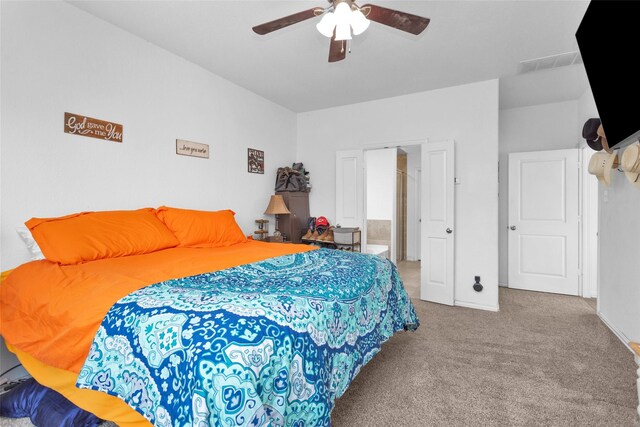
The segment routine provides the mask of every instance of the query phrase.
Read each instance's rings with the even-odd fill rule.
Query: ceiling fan
[[[346,58],[347,47],[346,42],[351,39],[351,34],[358,35],[367,29],[371,20],[415,35],[419,34],[429,25],[430,19],[407,13],[370,4],[366,4],[361,7],[351,0],[328,0],[331,5],[326,8],[316,7],[287,16],[253,27],[253,31],[258,34],[264,35],[308,19],[318,16],[323,16],[316,26],[320,33],[331,38],[329,54],[329,62],[336,62]]]

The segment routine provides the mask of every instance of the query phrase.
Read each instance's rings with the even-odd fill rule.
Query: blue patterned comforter
[[[382,344],[396,331],[417,328],[419,322],[394,265],[387,260],[375,256],[324,249],[283,256],[220,271],[163,282],[140,289],[117,302],[103,320],[77,382],[78,387],[102,391],[122,399],[156,426],[284,426],[297,427],[330,426],[330,414],[336,398],[342,395],[358,372],[379,350]]]

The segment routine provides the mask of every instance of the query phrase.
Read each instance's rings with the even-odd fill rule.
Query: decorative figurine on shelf
[[[257,240],[265,240],[266,235],[268,235],[268,231],[269,230],[265,229],[265,224],[269,224],[269,220],[262,219],[258,219],[254,222],[258,224],[258,230],[254,231],[255,232],[253,233],[258,235]]]

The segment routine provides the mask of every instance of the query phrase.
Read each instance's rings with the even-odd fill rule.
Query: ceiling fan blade
[[[346,52],[347,48],[346,44],[346,40],[340,40],[342,41],[335,40],[336,35],[334,29],[334,34],[332,37],[330,45],[329,57],[328,62],[335,62],[346,59]]]
[[[420,34],[426,28],[430,21],[430,19],[407,13],[370,4],[367,4],[361,7],[361,8],[365,16],[370,20],[410,33],[416,35]]]
[[[252,28],[254,32],[260,35],[264,35],[269,33],[317,16],[323,13],[324,9],[318,7],[303,11],[284,17],[259,25],[255,26]]]

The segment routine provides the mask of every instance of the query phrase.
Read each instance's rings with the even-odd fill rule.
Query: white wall
[[[418,208],[420,199],[418,195],[419,187],[417,184],[417,170],[421,168],[421,146],[416,146],[402,147],[407,153],[407,260],[414,261],[420,259],[420,234]]]
[[[598,280],[599,290],[598,310],[600,316],[625,344],[631,341],[640,342],[640,264],[637,259],[640,252],[640,191],[628,182],[623,174],[615,170],[612,173],[612,183],[609,188],[599,183],[599,236],[598,240],[599,248]],[[599,116],[591,91],[587,90],[579,100],[579,116],[582,123],[588,118]],[[591,175],[592,180],[597,179]]]
[[[599,185],[600,214],[599,233],[599,314],[620,337],[626,344],[630,341],[640,342],[640,263],[638,258],[640,253],[640,190],[630,184],[623,174],[614,170],[612,186]]]
[[[598,118],[599,114],[591,89],[587,88],[585,91],[577,101],[578,122],[580,126],[580,131],[582,131],[582,127],[586,121],[590,118]]]
[[[28,255],[14,228],[33,216],[49,217],[85,210],[129,209],[163,204],[200,209],[232,208],[240,225],[248,235],[255,229],[254,219],[261,218],[273,189],[276,168],[294,161],[296,122],[295,114],[174,55],[63,2],[2,2],[2,76],[1,181],[2,211],[1,238],[1,269],[11,268],[28,259]],[[124,126],[124,142],[120,144],[63,133],[63,112],[72,112],[119,123]],[[175,138],[209,144],[211,154],[208,160],[175,155]],[[248,147],[265,150],[265,175],[247,173],[247,151]]]
[[[131,209],[164,204],[199,209],[234,208],[239,223],[247,235],[254,230],[254,219],[261,218],[273,189],[276,167],[292,163],[294,158],[296,123],[295,114],[174,55],[63,2],[1,2],[1,50],[2,122],[0,132],[0,191],[2,204],[0,234],[0,269],[5,270],[28,260],[28,254],[14,229],[33,216],[47,217],[88,210]],[[65,111],[120,123],[124,126],[124,140],[121,144],[62,133]],[[208,160],[175,155],[175,138],[209,144],[211,154]],[[265,150],[265,175],[247,174],[247,151],[248,147]],[[0,338],[0,370],[4,371],[18,362],[6,350]],[[16,370],[10,376],[21,376],[25,372]]]
[[[500,110],[499,121],[500,182],[499,189],[499,228],[500,262],[499,276],[501,285],[506,285],[508,281],[508,153],[576,148],[581,140],[581,132],[583,121],[579,123],[577,101],[564,102],[509,109]]]
[[[498,80],[483,82],[304,113],[298,115],[297,158],[304,162],[312,175],[314,188],[310,195],[311,215],[327,215],[335,217],[335,154],[336,150],[353,149],[400,141],[409,146],[409,141],[454,139],[456,144],[456,174],[462,183],[456,186],[456,297],[458,303],[493,309],[498,308],[498,241],[497,236],[498,214],[498,175],[497,171],[498,153]],[[485,288],[480,294],[472,290],[474,275],[480,275]]]
[[[394,198],[395,194],[394,188],[397,165],[397,150],[395,149],[385,149],[371,150],[364,153],[365,157],[366,173],[366,219],[373,220],[393,220],[393,210],[395,206]]]

